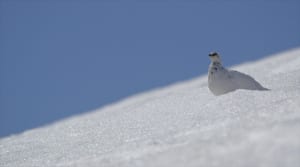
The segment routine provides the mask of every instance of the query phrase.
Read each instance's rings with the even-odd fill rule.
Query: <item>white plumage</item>
[[[238,89],[257,90],[270,90],[266,88],[265,88],[249,75],[237,71],[229,70],[228,70],[222,66],[221,60],[219,55],[215,52],[209,54],[210,60],[211,58],[211,63],[209,67],[208,78],[208,86],[211,92],[215,95],[220,95],[228,93]]]

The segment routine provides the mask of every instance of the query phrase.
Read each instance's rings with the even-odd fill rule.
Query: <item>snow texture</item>
[[[233,167],[237,166],[246,167],[265,167],[269,166],[276,167],[295,167],[300,166],[300,49],[295,49],[259,61],[240,65],[233,68],[256,77],[262,84],[271,89],[270,91],[257,91],[239,90],[220,96],[214,96],[209,92],[206,75],[198,78],[133,96],[116,103],[86,114],[77,116],[43,127],[27,131],[21,134],[0,139],[0,167],[37,166],[51,167],[55,166],[124,167],[132,167],[136,166],[143,167],[154,166],[187,167],[212,166]]]
[[[214,52],[209,54],[209,56],[211,60],[211,64],[209,65],[208,80],[208,86],[211,92],[215,95],[220,95],[228,93],[234,91],[238,89],[257,90],[267,90],[269,89],[265,88],[253,78],[250,76],[246,74],[236,71],[232,70],[228,70],[222,65],[220,57],[218,53]]]

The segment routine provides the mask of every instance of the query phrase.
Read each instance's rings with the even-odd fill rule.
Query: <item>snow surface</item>
[[[21,134],[0,139],[0,167],[29,166],[98,166],[102,167],[167,166],[173,167],[192,166],[218,166],[227,167],[241,166],[246,167],[271,166],[277,167],[300,166],[300,49],[296,49],[269,57],[260,61],[240,65],[233,68],[251,75],[262,84],[272,91],[256,91],[238,90],[231,93],[216,97],[210,93],[207,87],[207,75],[163,88],[133,96],[115,104],[110,105],[90,113],[73,117],[48,126],[27,131]]]

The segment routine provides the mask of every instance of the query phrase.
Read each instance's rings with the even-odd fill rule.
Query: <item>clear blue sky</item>
[[[257,60],[264,56],[300,46],[300,1],[280,0],[228,1],[219,0],[207,1],[173,1],[157,0],[147,1],[75,0],[0,0],[0,138],[5,136],[48,124],[64,118],[95,109],[139,92],[195,77],[206,73],[209,61],[207,56],[209,51],[219,51],[223,57],[224,63],[228,66],[247,61]]]

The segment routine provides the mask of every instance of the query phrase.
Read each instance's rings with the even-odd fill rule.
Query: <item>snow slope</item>
[[[29,166],[99,166],[103,167],[164,166],[176,167],[187,166],[226,166],[230,167],[237,166],[250,167],[257,166],[300,166],[300,49],[295,49],[290,51],[278,54],[259,61],[240,65],[233,68],[251,75],[263,85],[273,90],[270,91],[254,91],[240,90],[217,97],[212,95],[207,88],[207,75],[195,79],[137,95],[87,114],[76,116],[45,127],[31,130],[18,135],[0,139],[0,167]]]

